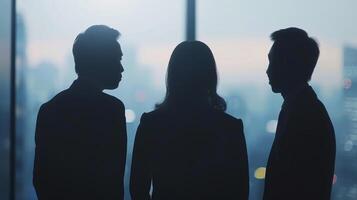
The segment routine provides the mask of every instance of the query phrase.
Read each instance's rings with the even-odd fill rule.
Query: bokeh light
[[[276,132],[278,121],[276,120],[269,120],[266,124],[266,131],[269,133],[275,134]]]
[[[260,167],[256,169],[254,175],[255,178],[261,180],[261,179],[265,179],[266,169],[265,167]]]
[[[350,79],[345,79],[344,82],[344,89],[348,90],[349,89],[351,88],[352,84],[352,80]]]
[[[136,117],[136,115],[134,111],[130,109],[126,109],[125,111],[126,123],[133,123],[135,121]]]

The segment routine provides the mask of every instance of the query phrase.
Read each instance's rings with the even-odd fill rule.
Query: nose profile
[[[269,77],[270,73],[270,67],[268,67],[266,71],[267,76]]]
[[[124,72],[124,68],[122,64],[120,64],[120,73],[123,73]]]

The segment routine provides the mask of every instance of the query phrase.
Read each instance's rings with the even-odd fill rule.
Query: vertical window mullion
[[[186,5],[187,3],[186,14],[186,40],[191,41],[196,39],[196,0],[187,0]]]
[[[16,194],[15,196],[16,190],[16,0],[11,0],[11,59],[10,82],[10,153],[10,170],[10,188],[9,192],[10,192],[9,196],[10,200],[16,200]]]

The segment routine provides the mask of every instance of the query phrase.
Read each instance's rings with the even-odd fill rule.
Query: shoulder
[[[308,118],[309,116],[314,117],[315,117],[327,114],[327,112],[324,105],[319,99],[312,87],[310,87],[304,91],[295,101],[295,103],[293,103],[293,107],[294,113],[298,114],[302,114],[306,116]]]
[[[242,128],[243,128],[243,123],[242,119],[238,118],[235,117],[227,113],[219,111],[214,111],[216,116],[217,117],[219,121],[223,122],[223,123],[228,125],[237,127]]]
[[[331,134],[326,134],[334,132],[332,122],[326,109],[324,105],[318,98],[314,98],[307,101],[295,108],[293,112],[290,115],[290,124],[293,128],[291,129],[299,133],[300,136],[319,136],[319,137],[323,135],[327,136]]]
[[[215,113],[213,118],[212,125],[211,125],[213,129],[218,130],[221,136],[225,138],[225,140],[228,140],[230,144],[233,144],[241,146],[245,143],[245,139],[243,123],[242,119],[237,118],[231,115],[224,112],[219,111],[216,111],[216,115]]]
[[[60,92],[48,101],[42,104],[39,110],[39,113],[41,113],[49,111],[52,109],[57,107],[61,105],[61,104],[65,104],[66,101],[68,101],[68,97],[70,96],[69,92],[70,93],[68,89],[67,89]]]
[[[82,104],[87,105],[97,106],[105,108],[110,108],[114,111],[121,112],[125,112],[125,107],[122,101],[115,97],[105,93],[101,93],[94,95],[84,95],[73,92],[71,89],[66,89],[56,95],[49,101],[41,105],[40,112],[48,112],[52,111],[59,112],[69,107],[76,107]],[[87,99],[87,101],[83,101],[83,99]]]
[[[304,101],[298,103],[296,107],[292,110],[294,110],[293,113],[303,121],[308,121],[325,120],[328,118],[329,120],[329,116],[327,111],[323,103],[316,97],[314,98],[310,98]]]
[[[212,125],[222,131],[223,135],[227,136],[232,139],[235,138],[237,139],[237,137],[239,141],[244,140],[245,136],[244,135],[244,130],[243,123],[242,119],[237,118],[231,115],[224,112],[218,111],[214,111],[217,113],[213,116],[216,116],[212,119],[214,120],[212,124],[216,124],[214,125]]]
[[[333,125],[327,110],[322,102],[318,99],[316,99],[316,100],[311,107],[312,108],[310,112],[308,113],[311,117],[306,118],[311,120],[309,121],[314,123],[312,125],[322,129],[328,129],[333,130]]]
[[[166,117],[165,117],[167,113],[162,109],[158,109],[148,112],[144,112],[141,117],[140,123],[147,123],[152,122],[150,123],[164,119],[166,119]]]
[[[62,104],[66,91],[66,90],[59,93],[51,99],[41,105],[38,111],[37,120],[39,124],[40,120],[42,122],[46,122],[52,118],[52,116],[58,116],[59,114],[58,110],[64,110],[60,107],[65,104],[63,102]]]
[[[119,99],[118,98],[108,94],[104,93],[103,94],[102,92],[101,97],[103,100],[104,101],[108,104],[112,106],[114,106],[120,109],[121,110],[125,110],[125,107],[123,102]]]

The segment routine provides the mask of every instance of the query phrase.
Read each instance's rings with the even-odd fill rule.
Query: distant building
[[[343,48],[343,60],[344,80],[345,96],[348,97],[357,97],[357,47],[355,48],[347,46]]]
[[[355,199],[357,192],[357,183],[355,182],[357,178],[357,105],[357,48],[346,46],[343,49],[343,72],[344,80],[343,103],[344,112],[343,131],[336,134],[337,142],[337,159],[336,170],[338,188],[337,186],[334,196],[338,199],[349,200]]]
[[[356,153],[355,156],[357,156],[357,52],[357,48],[350,47],[346,46],[343,50],[343,61],[344,83],[344,109],[346,118],[347,126],[345,149],[345,151],[352,152]],[[357,170],[357,165],[355,169]],[[352,145],[348,145],[352,143]]]

